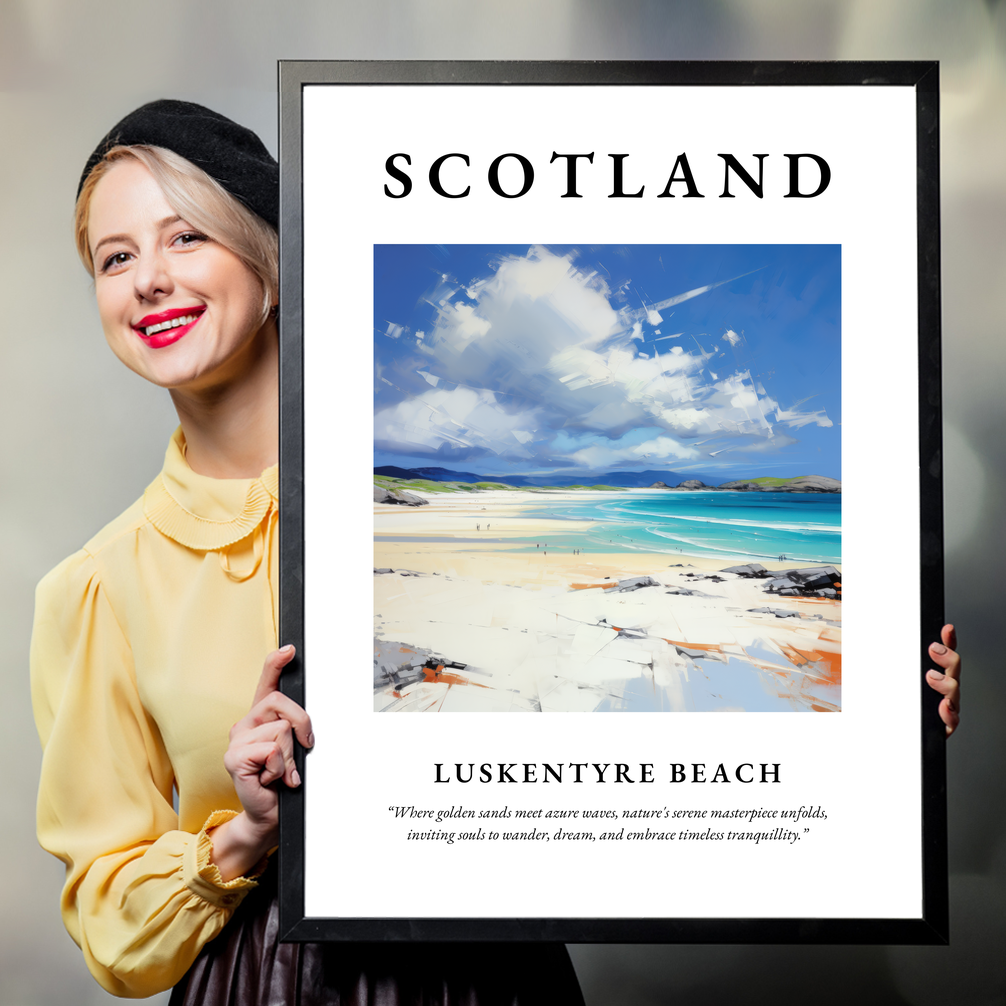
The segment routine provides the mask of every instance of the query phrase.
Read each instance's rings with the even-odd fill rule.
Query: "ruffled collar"
[[[215,479],[195,473],[186,462],[184,438],[180,426],[171,437],[162,471],[146,490],[143,499],[145,517],[161,532],[186,547],[201,551],[212,551],[226,548],[251,534],[260,524],[271,508],[275,509],[278,503],[278,465],[267,468],[258,479]]]

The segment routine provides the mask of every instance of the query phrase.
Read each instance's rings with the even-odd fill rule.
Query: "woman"
[[[99,984],[119,996],[147,996],[175,985],[172,1003],[401,1003],[583,1003],[567,953],[559,946],[372,947],[277,944],[274,880],[268,857],[277,842],[277,785],[300,785],[293,759],[294,738],[309,748],[314,742],[308,714],[276,689],[293,649],[276,647],[278,390],[277,271],[278,171],[256,135],[204,107],[162,100],[140,108],[113,127],[87,163],[78,192],[76,234],[79,254],[92,276],[106,341],[126,367],[170,392],[181,423],[168,447],[164,468],[139,500],[45,578],[38,590],[32,649],[33,703],[44,752],[38,809],[39,841],[66,864],[63,918]]]

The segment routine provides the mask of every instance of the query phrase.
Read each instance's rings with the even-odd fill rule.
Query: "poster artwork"
[[[299,649],[283,687],[309,710],[320,743],[301,762],[303,790],[284,796],[283,929],[295,939],[939,943],[947,933],[943,732],[922,661],[941,620],[937,75],[930,64],[296,64],[281,67],[281,156],[287,220],[282,239],[284,577],[280,629]],[[370,868],[332,871],[331,861],[363,850]],[[896,590],[879,573],[897,567]]]
[[[841,707],[841,247],[837,245],[379,245],[374,246],[375,711],[388,712],[840,711]]]

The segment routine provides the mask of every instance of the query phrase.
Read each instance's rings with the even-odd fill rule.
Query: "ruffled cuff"
[[[262,874],[268,865],[267,855],[247,875],[224,881],[217,866],[211,860],[212,842],[208,834],[210,830],[236,817],[239,812],[232,810],[213,811],[194,841],[187,843],[183,857],[183,878],[188,888],[200,897],[219,908],[232,910],[238,906],[249,891],[257,886],[256,878]]]

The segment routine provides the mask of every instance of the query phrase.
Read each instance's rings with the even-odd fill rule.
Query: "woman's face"
[[[139,161],[129,158],[114,163],[95,186],[89,210],[88,239],[94,263],[97,301],[105,335],[112,350],[127,367],[153,383],[166,388],[198,392],[238,380],[257,356],[255,336],[266,331],[261,327],[262,287],[258,278],[237,255],[191,227],[173,211],[151,173]]]

